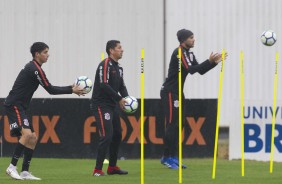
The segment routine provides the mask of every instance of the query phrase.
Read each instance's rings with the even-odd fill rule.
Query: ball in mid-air
[[[276,34],[274,31],[270,30],[263,32],[261,36],[261,40],[263,44],[267,46],[271,46],[274,45],[277,39]]]

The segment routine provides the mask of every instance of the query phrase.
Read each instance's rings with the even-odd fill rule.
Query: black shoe
[[[113,167],[109,166],[107,171],[108,175],[119,174],[120,175],[124,175],[128,174],[128,171],[122,170],[118,167],[116,166]]]

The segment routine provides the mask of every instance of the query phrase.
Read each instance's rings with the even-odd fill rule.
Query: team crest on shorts
[[[179,102],[180,101],[176,100],[174,102],[174,107],[178,108],[179,106]]]
[[[23,122],[25,126],[29,126],[29,124],[28,119],[24,119]]]
[[[110,120],[110,114],[108,113],[103,114],[105,115],[105,119],[107,120]]]
[[[10,125],[10,130],[15,129],[13,128],[18,128],[18,126],[16,122]]]

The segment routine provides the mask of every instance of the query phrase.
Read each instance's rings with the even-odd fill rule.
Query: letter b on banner
[[[245,148],[245,152],[258,152],[262,150],[265,142],[265,152],[268,153],[270,152],[271,144],[271,133],[272,125],[270,124],[266,124],[265,127],[265,139],[261,138],[261,127],[256,124],[245,124],[245,133],[244,131],[245,140],[244,144]],[[278,134],[274,139],[274,144],[277,149],[281,154],[282,150],[282,142],[281,144],[282,138],[282,125],[276,125],[275,128],[275,132],[279,131],[278,132]]]

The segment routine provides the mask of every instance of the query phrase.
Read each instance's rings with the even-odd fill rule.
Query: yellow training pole
[[[276,53],[275,68],[274,85],[274,89],[273,106],[272,123],[271,140],[271,145],[270,162],[270,173],[274,172],[273,171],[273,165],[274,149],[274,140],[275,128],[276,114],[276,110],[277,104],[276,106],[277,100],[277,91],[278,75],[278,65],[279,55],[277,51]]]
[[[102,62],[105,58],[104,52],[102,52],[101,55],[101,60]],[[104,159],[104,163],[103,161],[104,164],[109,164],[109,160],[108,159]]]
[[[240,92],[241,110],[241,153],[242,157],[241,160],[241,173],[243,177],[244,175],[244,167],[245,169],[244,160],[244,54],[242,50],[240,53]]]
[[[179,65],[178,82],[179,92],[178,90],[179,102],[179,183],[181,184],[182,182],[182,81],[181,60],[182,50],[181,52],[181,47],[179,47],[178,52]]]
[[[142,49],[141,52],[141,114],[140,116],[141,120],[140,124],[141,122],[140,128],[141,126],[141,135],[140,133],[141,139],[141,184],[144,184],[144,49]]]
[[[222,91],[222,87],[224,72],[224,65],[225,55],[225,51],[223,48],[222,55],[222,64],[220,74],[220,83],[218,95],[218,99],[217,112],[216,129],[215,141],[214,150],[214,157],[213,164],[212,179],[215,179],[216,167],[217,150],[218,148],[218,136],[220,116],[221,107]]]

